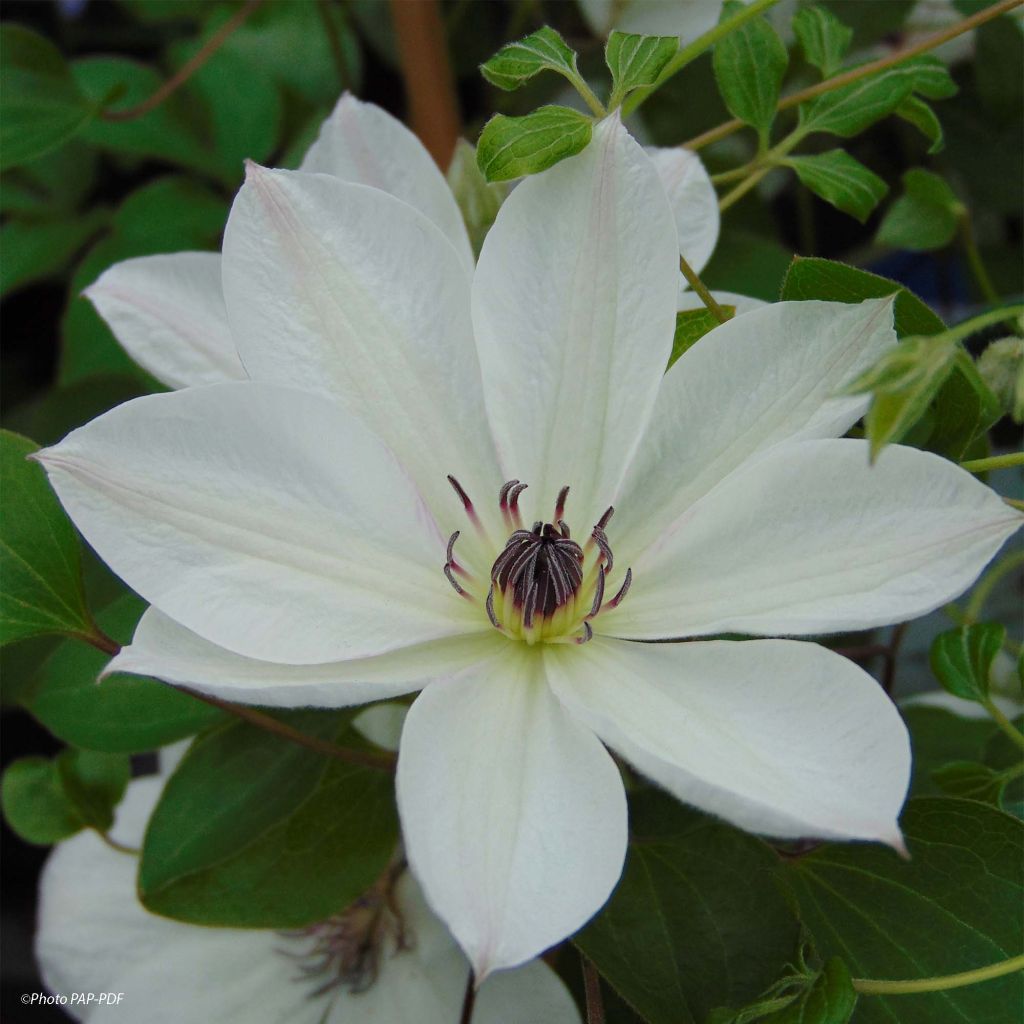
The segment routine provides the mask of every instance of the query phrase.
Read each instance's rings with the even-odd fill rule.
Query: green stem
[[[1014,726],[1012,722],[989,698],[981,702],[993,720],[1009,739],[1024,751],[1024,735]]]
[[[726,21],[720,23],[678,51],[665,67],[653,85],[634,91],[622,106],[622,113],[624,117],[635,111],[644,101],[668,80],[721,39],[752,18],[776,4],[780,0],[753,0],[745,9]]]
[[[124,854],[134,856],[138,856],[141,852],[139,848],[126,845],[114,839],[106,832],[96,829],[96,833],[103,842],[112,849]]]
[[[972,318],[941,333],[943,338],[958,342],[968,338],[986,327],[1024,315],[1024,304],[1016,304],[989,311]]]
[[[853,979],[853,986],[859,993],[873,995],[899,995],[935,992],[968,986],[1007,975],[1024,969],[1024,954],[986,967],[951,975],[905,981],[885,981],[869,979]]]
[[[1000,297],[992,282],[978,250],[970,214],[965,207],[959,215],[959,237],[972,274],[984,299],[988,302],[995,305],[1000,302]]]
[[[330,0],[317,0],[317,9],[324,27],[340,87],[343,91],[349,89],[351,82],[351,77],[344,51],[343,44],[333,19]],[[345,18],[343,8],[339,5],[336,9],[341,17]]]
[[[869,63],[792,94],[779,102],[777,111],[788,109],[810,99],[864,78],[942,45],[948,41],[1018,7],[1024,0],[1003,0],[1001,2],[981,11],[946,29],[927,37],[919,43],[895,54]],[[728,136],[744,127],[746,123],[738,119],[732,119],[685,142],[686,149],[696,150]]]
[[[749,176],[719,201],[719,211],[723,212],[736,203],[760,182],[770,171],[783,162],[786,155],[804,139],[804,132],[798,127],[773,148],[764,153],[749,165],[751,172]]]
[[[727,322],[730,318],[714,298],[706,286],[681,254],[679,260],[681,272],[694,292],[698,295],[706,307],[721,324]]]
[[[1024,452],[1017,452],[985,458],[964,461],[960,464],[962,468],[972,473],[979,473],[1022,465],[1024,465]]]
[[[972,593],[964,612],[963,620],[965,625],[971,625],[979,621],[986,602],[995,586],[1007,575],[1024,564],[1024,550],[1010,553],[998,562],[979,580]]]
[[[569,79],[572,83],[593,113],[599,118],[604,118],[607,114],[607,110],[581,76],[577,75]]]
[[[1018,499],[1006,498],[1004,496],[1003,500],[1005,503],[1016,509],[1024,511],[1024,501],[1016,500]]]

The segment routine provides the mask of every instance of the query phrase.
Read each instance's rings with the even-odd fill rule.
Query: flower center
[[[627,569],[617,594],[605,603],[607,576],[613,571],[614,559],[605,530],[615,510],[610,506],[592,530],[589,538],[582,547],[573,537],[564,516],[569,487],[563,487],[556,500],[552,522],[535,521],[530,529],[524,528],[517,501],[527,485],[511,479],[499,490],[499,508],[509,535],[490,568],[487,594],[482,603],[492,625],[504,634],[529,643],[584,643],[594,635],[591,622],[604,609],[615,607],[624,599],[632,581],[632,569]],[[482,595],[472,572],[455,558],[454,549],[461,531],[454,532],[449,540],[444,573],[458,594],[477,603]],[[470,499],[455,477],[448,477],[471,522],[484,540],[490,542]]]
[[[343,988],[354,994],[366,991],[376,982],[388,945],[397,953],[411,948],[411,942],[394,897],[394,887],[405,867],[403,862],[387,870],[374,886],[343,911],[308,927],[282,933],[285,937],[305,942],[305,948],[278,951],[298,961],[300,972],[296,980],[317,983],[309,997],[315,998]]]

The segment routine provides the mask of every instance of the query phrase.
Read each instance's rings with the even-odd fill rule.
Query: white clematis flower
[[[708,637],[724,633],[813,635],[901,621],[939,606],[967,587],[1023,518],[962,469],[930,453],[892,446],[871,468],[864,442],[839,439],[866,409],[863,397],[831,397],[894,342],[890,301],[780,303],[746,312],[704,337],[666,372],[678,296],[679,231],[659,168],[612,117],[599,124],[586,151],[519,185],[505,201],[472,273],[463,248],[408,182],[353,183],[331,175],[251,169],[227,223],[218,298],[207,278],[164,294],[160,263],[135,266],[134,301],[99,306],[129,348],[165,342],[149,312],[173,333],[179,306],[210,311],[204,346],[232,345],[249,378],[142,398],[108,412],[39,456],[71,517],[113,570],[153,605],[111,669],[150,675],[231,700],[270,705],[349,705],[422,689],[404,725],[396,781],[406,852],[428,900],[468,955],[478,978],[524,962],[581,927],[604,902],[619,878],[627,842],[626,799],[609,746],[678,797],[757,833],[901,843],[896,819],[908,784],[910,752],[901,718],[870,675],[819,645],[788,639],[647,644],[634,641]]]
[[[41,881],[36,954],[47,989],[58,995],[86,992],[124,993],[117,1005],[65,1005],[75,1019],[92,1024],[144,1020],[150,1024],[242,1024],[449,1024],[458,1019],[470,966],[407,872],[395,872],[348,910],[299,933],[201,927],[174,922],[147,912],[135,898],[136,858],[111,849],[90,831],[61,843],[48,859]],[[473,1020],[479,1024],[579,1024],[580,1018],[571,996],[551,969],[539,961],[488,980],[477,994]],[[164,779],[152,777],[130,783],[112,834],[123,843],[138,845]]]

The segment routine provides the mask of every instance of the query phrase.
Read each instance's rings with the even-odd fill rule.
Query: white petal
[[[419,689],[431,680],[447,677],[492,655],[501,637],[494,629],[470,635],[452,637],[414,645],[374,657],[322,664],[280,664],[244,657],[207,641],[151,607],[138,623],[132,643],[113,658],[103,673],[124,672],[148,676],[237,703],[290,707],[306,706],[342,707],[386,699]],[[368,711],[391,709],[391,704]]]
[[[580,0],[580,6],[586,20],[595,33],[604,36],[613,28],[626,32],[650,35],[678,35],[683,43],[690,42],[712,28],[718,22],[723,0]]]
[[[629,563],[693,503],[752,455],[787,439],[841,436],[862,414],[868,402],[865,396],[834,398],[835,393],[897,341],[892,326],[892,299],[881,299],[855,305],[815,301],[775,303],[738,316],[710,332],[677,360],[665,377],[650,425],[625,483],[609,533],[617,559]]]
[[[623,788],[613,761],[590,731],[573,721],[557,703],[544,681],[539,653],[511,642],[503,656],[452,681],[433,684],[419,695],[407,717],[399,757],[396,789],[409,861],[435,911],[444,919],[473,964],[478,980],[501,968],[519,965],[577,930],[603,905],[620,874],[626,845],[626,808]]]
[[[415,479],[435,514],[463,512],[445,476],[452,472],[482,506],[501,483],[485,416],[479,366],[472,335],[468,274],[449,242],[424,215],[382,191],[320,175],[265,170],[252,165],[233,206],[225,234],[223,278],[228,315],[244,365],[253,378],[332,395],[388,444]]]
[[[221,257],[215,253],[183,252],[174,254],[146,256],[119,263],[108,269],[84,292],[132,358],[162,382],[175,388],[246,378],[228,325],[221,286]]]
[[[700,273],[713,252],[719,233],[719,215],[718,196],[700,159],[696,154],[681,147],[666,148],[650,148],[646,150],[661,179],[669,200],[675,220],[681,253],[695,273]]]
[[[847,659],[814,644],[785,640],[737,642],[718,641],[663,645],[636,644],[599,637],[575,651],[553,648],[545,654],[552,686],[566,706],[641,770],[681,799],[751,831],[786,837],[874,839],[899,846],[897,818],[910,779],[909,737],[897,711],[874,679]]]
[[[719,304],[730,305],[735,308],[735,316],[740,316],[751,311],[769,305],[764,300],[731,292],[712,289],[711,293],[713,297]],[[700,309],[705,309],[705,304],[697,294],[689,289],[683,279],[677,301],[677,311],[684,311]]]
[[[907,710],[916,707],[937,708],[954,714],[962,718],[976,720],[989,720],[991,716],[987,710],[976,702],[958,697],[944,690],[934,690],[913,695],[900,701],[900,707]],[[1018,699],[993,694],[990,698],[999,711],[1012,720],[1024,712],[1024,702]]]
[[[401,122],[378,106],[360,101],[346,92],[322,126],[318,137],[308,151],[299,169],[304,172],[329,174],[346,181],[372,186],[394,195],[423,213],[447,236],[468,268],[473,266],[472,250],[461,214],[443,175],[419,139]]]
[[[469,964],[441,922],[428,907],[414,879],[408,873],[397,883],[394,896],[406,926],[409,948],[383,958],[379,978],[367,991],[356,994],[340,994],[325,1024],[454,1024],[459,1018],[469,973]],[[478,991],[472,1024],[578,1024],[579,1018],[575,1005],[560,979],[543,963],[535,961],[519,969],[491,976]]]
[[[595,127],[593,141],[582,153],[522,182],[506,200],[483,246],[473,288],[473,309],[488,409],[506,475],[528,482],[534,509],[547,513],[562,485],[571,485],[569,520],[590,525],[612,501],[648,418],[671,350],[677,289],[677,237],[666,195],[651,162],[613,116]]]
[[[331,401],[285,388],[248,382],[222,384],[141,398],[115,408],[38,455],[67,511],[102,559],[141,596],[202,637],[248,657],[303,664],[370,656],[431,639],[484,629],[487,619],[451,589],[440,572],[445,544],[418,493],[390,452],[357,421]]]
[[[857,630],[911,619],[937,608],[965,590],[1024,518],[968,473],[937,455],[901,446],[887,447],[874,467],[869,465],[867,443],[854,440],[813,440],[780,445],[740,468],[690,509],[634,565],[634,586],[625,602],[599,621],[604,634],[635,638],[660,638],[732,632],[793,635]]]

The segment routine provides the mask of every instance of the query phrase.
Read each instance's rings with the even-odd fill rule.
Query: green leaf
[[[126,755],[68,748],[56,758],[57,772],[69,803],[86,826],[105,832],[109,830],[114,820],[114,810],[123,796],[131,775],[129,759]]]
[[[943,708],[923,705],[914,705],[901,710],[911,738],[913,775],[911,789],[911,796],[939,795],[943,792],[934,779],[934,773],[954,761],[982,761],[989,764],[984,752],[985,742],[993,735],[994,725],[988,718],[968,719]]]
[[[4,172],[0,192],[0,213],[26,215],[41,221],[55,219],[59,216],[73,214],[94,188],[99,157],[96,151],[80,140],[74,138],[66,144],[27,165]]]
[[[146,114],[126,121],[92,120],[82,134],[84,140],[109,151],[141,158],[156,158],[218,177],[221,170],[217,156],[195,128],[194,109],[183,92],[171,96]],[[79,88],[96,103],[101,103],[115,90],[119,90],[117,101],[108,106],[113,111],[129,109],[149,98],[162,84],[161,78],[149,66],[119,57],[90,57],[74,61],[72,72]]]
[[[13,762],[4,773],[0,793],[5,818],[16,833],[28,842],[43,845],[53,844],[88,826],[105,833],[114,822],[114,809],[122,797],[130,777],[130,764],[126,756],[66,748],[53,760],[40,757],[29,757]]]
[[[907,171],[903,176],[904,194],[891,205],[875,237],[878,244],[914,251],[924,251],[945,248],[955,236],[963,207],[947,183],[940,177],[924,169],[917,168]]]
[[[486,181],[478,165],[475,147],[463,139],[459,139],[447,175],[448,183],[461,212],[475,254],[479,255],[485,237],[494,221],[501,206],[508,193],[509,186],[500,183],[491,184]]]
[[[713,66],[720,94],[733,116],[753,126],[765,137],[774,119],[781,89],[782,80],[788,65],[788,52],[775,30],[763,17],[754,17],[716,42],[713,53]],[[729,19],[745,6],[737,0],[731,0],[723,6],[722,19]]]
[[[545,106],[524,117],[494,116],[484,127],[477,145],[477,163],[486,180],[490,182],[504,181],[541,171],[583,150],[591,139],[593,124],[589,117],[569,108],[558,106]]]
[[[140,863],[139,890],[143,904],[156,913],[199,924],[239,927],[283,928],[304,926],[343,909],[372,884],[392,857],[398,833],[391,775],[349,764],[284,741],[245,723],[231,723],[196,740],[171,778],[149,822]],[[346,727],[352,712],[332,713],[305,711],[280,715],[284,721],[308,734],[333,739],[350,748],[362,745],[358,734]]]
[[[608,105],[612,108],[617,107],[631,90],[654,85],[667,64],[675,55],[679,48],[679,38],[675,36],[663,36],[641,35],[612,31],[609,35],[605,49],[605,61],[612,75],[612,95]]]
[[[829,11],[819,6],[801,8],[793,17],[792,27],[808,61],[820,70],[824,78],[829,78],[837,72],[848,49],[853,36],[853,30],[845,25]]]
[[[803,184],[822,199],[844,212],[853,216],[863,223],[888,191],[888,187],[883,180],[842,149],[835,149],[818,155],[790,157],[784,162],[794,169]]]
[[[506,45],[479,68],[486,80],[501,89],[508,91],[517,89],[540,72],[550,70],[562,75],[575,84],[579,79],[576,52],[568,46],[560,34],[547,25],[521,40]]]
[[[0,229],[0,250],[5,254],[0,264],[0,296],[4,296],[18,288],[60,274],[75,255],[109,220],[109,212],[102,208],[94,208],[81,215],[42,222],[11,218]]]
[[[780,288],[793,258],[792,252],[773,238],[769,239],[745,229],[732,227],[726,222],[711,259],[700,275],[709,288],[740,293],[771,302],[777,300]]]
[[[926,447],[958,462],[966,458],[973,442],[980,437],[1000,418],[1002,411],[999,401],[985,383],[968,353],[961,348],[957,353],[954,371],[940,390],[935,403],[936,423]]]
[[[59,504],[40,465],[27,457],[39,449],[32,441],[8,431],[0,431],[0,490],[3,494],[5,508],[0,529],[0,577],[4,581],[0,596],[0,643],[49,633],[92,634],[92,627],[82,587],[80,549],[77,535]]]
[[[117,674],[98,680],[110,658],[99,650],[75,641],[65,641],[44,663],[34,690],[26,702],[31,713],[57,737],[68,743],[93,750],[131,753],[155,749],[193,734],[222,720],[225,713],[172,686],[141,676]],[[98,626],[119,643],[128,643],[145,605],[140,599],[128,594],[97,615]]]
[[[854,976],[881,979],[912,979],[947,975],[993,964],[1017,955],[1024,946],[1024,916],[1011,910],[1022,905],[1020,848],[1024,837],[1024,825],[1008,815],[977,802],[950,798],[922,798],[909,801],[901,823],[912,859],[903,860],[890,850],[872,845],[826,845],[787,864],[786,871],[803,918],[822,956],[841,956]],[[1024,1000],[1024,974],[1019,973],[984,983],[935,993],[892,997],[864,996],[857,1006],[857,1024],[930,1024],[950,1020],[996,1024]]]
[[[27,163],[56,149],[81,130],[94,116],[98,107],[80,91],[61,54],[48,40],[34,32],[15,24],[5,23],[0,28],[0,170]]]
[[[936,334],[946,329],[942,321],[924,302],[899,283],[845,264],[815,257],[807,258],[797,256],[793,259],[786,276],[780,297],[784,300],[804,300],[813,299],[854,303],[870,298],[877,298],[895,294],[894,325],[899,336]]]
[[[819,132],[825,132],[849,138],[860,133],[877,121],[894,112],[914,89],[914,71],[902,65],[887,69],[876,74],[823,94],[799,106],[799,128],[804,135]]]
[[[944,146],[944,135],[941,123],[935,113],[929,105],[914,95],[909,95],[894,112],[897,116],[917,128],[931,142],[927,153],[932,154],[941,151]]]
[[[720,321],[707,307],[677,312],[673,347],[668,364],[670,368],[679,357],[705,335],[720,325]],[[736,307],[731,305],[722,305],[722,309],[730,319],[735,315]]]
[[[1000,807],[1000,797],[1005,783],[998,772],[984,764],[968,761],[955,761],[941,767],[933,772],[933,779],[941,790],[953,796],[976,800],[996,807]]]
[[[983,703],[989,699],[989,676],[993,661],[1005,642],[1006,629],[1001,623],[978,623],[944,632],[935,638],[931,648],[930,659],[933,672],[947,691],[963,699]]]
[[[838,957],[832,957],[814,979],[790,1005],[761,1019],[761,1024],[846,1024],[851,1018],[857,1002],[857,994],[845,963]]]
[[[55,761],[43,757],[33,756],[14,761],[5,769],[0,786],[0,801],[5,819],[14,832],[27,842],[40,845],[50,845],[78,832],[84,827],[84,822],[68,800]]]
[[[953,96],[958,92],[958,88],[952,78],[946,64],[939,58],[931,54],[924,54],[903,62],[900,66],[909,70],[912,76],[914,92],[928,99],[945,99]]]
[[[777,883],[780,862],[764,842],[682,806],[665,793],[647,789],[631,796],[631,840],[624,873],[607,906],[574,940],[609,983],[649,1024],[690,1024],[704,1021],[715,1007],[741,1005],[755,998],[780,974],[798,947],[799,927]]]

